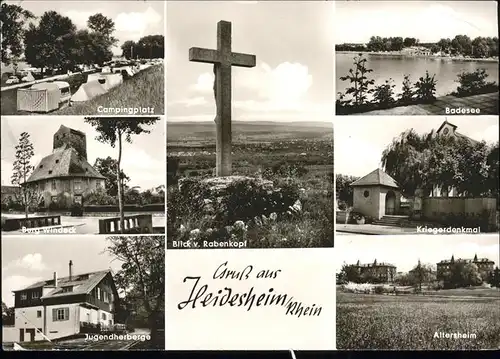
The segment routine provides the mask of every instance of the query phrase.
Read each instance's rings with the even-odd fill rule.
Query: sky
[[[453,38],[457,35],[467,35],[472,38],[479,36],[486,37],[498,37],[497,6],[496,1],[360,1],[336,1],[335,6],[335,43],[367,43],[371,36],[392,37],[416,37],[422,42],[436,42],[443,38]]]
[[[234,1],[230,2],[206,1],[167,2],[167,71],[168,121],[214,121],[215,105],[213,91],[213,69],[211,64],[188,62],[188,50],[192,47],[216,48],[216,36],[217,22],[223,20],[232,22],[232,51],[256,55],[256,68],[232,67],[232,121],[333,121],[333,3],[324,1],[304,2],[286,1],[280,2]]]
[[[500,264],[500,251],[498,234],[493,235],[437,235],[413,236],[409,235],[399,236],[347,236],[335,242],[335,272],[338,273],[344,263],[355,264],[358,260],[362,263],[373,263],[376,258],[378,262],[387,262],[395,265],[398,272],[406,272],[412,269],[420,259],[422,264],[429,264],[434,265],[444,259],[450,259],[453,254],[455,259],[472,259],[476,253],[479,258],[487,258],[495,262],[495,266]]]
[[[446,118],[441,116],[428,116],[424,117],[416,116],[406,116],[389,117],[379,116],[375,118],[367,116],[349,116],[348,120],[339,118],[334,123],[335,151],[334,155],[335,173],[361,177],[380,167],[380,162],[383,150],[397,137],[403,132],[411,128],[417,132],[423,134],[439,128]],[[448,122],[457,126],[456,131],[478,141],[484,140],[489,143],[496,143],[499,139],[499,128],[498,117],[490,116],[477,116],[473,118],[464,116],[447,118]]]
[[[32,157],[31,164],[36,166],[42,158],[52,153],[53,139],[53,134],[63,125],[86,133],[87,147],[87,159],[90,164],[94,165],[96,158],[105,158],[109,156],[118,159],[118,149],[107,144],[103,144],[94,139],[98,135],[93,127],[83,122],[83,117],[41,116],[13,117],[2,117],[1,124],[2,139],[1,146],[1,185],[10,185],[13,163],[15,159],[15,148],[22,132],[28,132],[36,154]],[[132,143],[123,143],[121,168],[130,178],[129,187],[140,186],[140,191],[163,185],[166,181],[165,148],[165,123],[162,119],[155,124],[148,127],[152,133],[132,136]]]
[[[80,236],[41,236],[21,238],[2,237],[2,301],[12,307],[15,301],[11,291],[21,289],[41,280],[48,280],[53,278],[53,273],[57,271],[58,277],[69,276],[69,260],[73,261],[73,274],[80,274],[111,269],[116,273],[121,267],[121,262],[105,250],[108,244],[104,236]]]
[[[138,41],[142,36],[153,35],[164,35],[164,2],[160,1],[60,1],[41,1],[10,1],[8,3],[17,4],[32,12],[38,17],[42,16],[44,12],[52,10],[70,18],[78,29],[86,29],[89,16],[100,13],[114,21],[115,25],[115,31],[113,36],[119,40],[117,46],[112,49],[115,56],[121,56],[122,52],[120,46],[127,40]]]

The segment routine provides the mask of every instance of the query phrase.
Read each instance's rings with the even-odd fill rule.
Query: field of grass
[[[337,326],[337,349],[342,350],[348,349],[409,350],[463,350],[500,349],[500,298],[465,297],[461,295],[466,290],[450,291],[446,297],[415,295],[391,296],[385,295],[345,293],[337,290]],[[476,338],[472,339],[434,338],[435,332],[444,333],[476,334]],[[438,291],[443,295],[447,291]]]
[[[292,219],[280,220],[267,228],[259,227],[249,229],[246,235],[250,247],[331,247],[333,243],[333,131],[331,123],[313,123],[241,122],[234,121],[232,125],[233,151],[232,165],[233,175],[260,177],[274,182],[277,188],[284,181],[292,181],[293,185],[302,190],[301,197],[304,215]],[[192,123],[183,123],[167,122],[167,153],[169,157],[177,158],[179,162],[177,177],[182,178],[200,179],[213,176],[215,164],[215,126],[214,122]],[[214,228],[202,218],[193,218],[194,214],[188,209],[175,208],[178,215],[183,218],[180,222],[188,231],[205,227]],[[257,210],[251,215],[259,217],[263,214]],[[175,186],[169,183],[171,191],[176,191]],[[177,240],[173,234],[168,241]],[[174,234],[174,229],[170,228],[169,233]],[[176,218],[175,226],[180,225]],[[253,194],[248,194],[250,201]]]
[[[119,86],[112,89],[108,92],[91,100],[65,108],[57,112],[57,115],[115,115],[112,113],[98,113],[96,109],[100,106],[111,108],[154,108],[154,113],[140,113],[134,115],[159,115],[164,114],[164,66],[153,66],[139,73]],[[124,113],[119,114],[124,116]]]

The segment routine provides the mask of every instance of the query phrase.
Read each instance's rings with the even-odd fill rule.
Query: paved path
[[[453,114],[446,114],[446,108],[455,109],[459,107],[461,108],[480,109],[479,115],[499,115],[499,92],[465,97],[461,98],[449,95],[449,96],[440,97],[432,104],[416,105],[395,107],[391,109],[371,111],[357,114],[355,115],[367,115],[371,116],[376,115],[455,115]],[[475,114],[464,114],[467,115],[477,115]]]
[[[416,228],[403,228],[397,227],[376,225],[370,224],[359,225],[355,224],[336,224],[335,229],[338,234],[353,234],[372,235],[376,235],[413,234],[417,234]]]

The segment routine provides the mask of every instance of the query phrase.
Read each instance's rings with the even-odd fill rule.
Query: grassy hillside
[[[138,108],[149,107],[154,108],[154,114],[159,115],[164,113],[164,66],[154,66],[139,73],[119,86],[110,90],[110,91],[89,101],[79,104],[75,104],[56,113],[58,115],[114,115],[111,113],[98,113],[97,109],[100,105],[109,108]],[[150,112],[136,115],[152,115]],[[125,115],[125,113],[121,113],[118,115]]]

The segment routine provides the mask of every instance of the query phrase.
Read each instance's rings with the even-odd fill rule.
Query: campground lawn
[[[109,113],[97,112],[100,106],[108,108],[152,108],[152,112],[148,113],[139,113],[134,115],[159,115],[164,114],[164,65],[157,65],[144,70],[139,73],[130,79],[125,81],[120,85],[112,89],[107,93],[85,102],[76,104],[56,112],[57,115],[116,115],[113,113]],[[120,113],[117,115],[124,115],[128,113]]]

